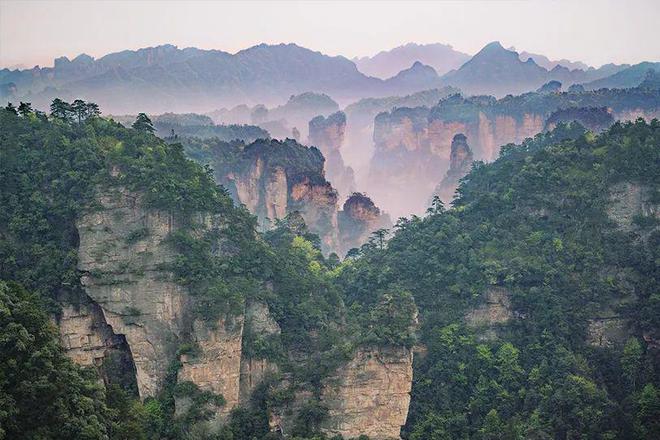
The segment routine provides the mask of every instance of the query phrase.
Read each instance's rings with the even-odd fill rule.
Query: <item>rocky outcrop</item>
[[[257,216],[261,228],[268,229],[274,224],[275,220],[282,219],[287,215],[297,211],[301,213],[310,231],[320,235],[324,252],[336,251],[337,247],[337,192],[325,178],[323,154],[316,148],[306,147],[291,139],[280,141],[270,139],[257,141],[249,145],[225,145],[232,155],[218,155],[211,158],[217,181],[227,188],[236,202],[245,205],[248,210]]]
[[[589,320],[587,331],[587,343],[593,346],[607,348],[615,346],[622,347],[631,336],[631,332],[628,328],[629,323],[627,319],[612,311],[609,313],[603,313]]]
[[[599,110],[599,118],[578,117],[579,111],[570,111],[570,107],[605,107],[614,120],[633,120],[639,117],[648,119],[659,116],[658,91],[631,89],[623,93],[615,91],[556,93],[528,93],[518,96],[508,96],[499,100],[489,96],[474,96],[466,99],[458,95],[449,96],[433,107],[397,108],[391,111],[378,114],[374,121],[373,141],[375,146],[366,182],[360,186],[365,188],[379,205],[395,216],[423,213],[436,184],[443,178],[450,166],[451,142],[456,134],[462,133],[469,139],[475,160],[492,161],[498,157],[501,146],[511,143],[517,144],[547,129],[553,128],[556,123],[566,118],[583,122],[589,127],[600,129],[608,123],[609,117]],[[562,111],[553,118],[549,119],[555,111]]]
[[[466,136],[461,133],[454,136],[451,146],[450,161],[450,166],[445,177],[442,181],[436,188],[433,195],[438,197],[446,204],[450,203],[452,200],[460,179],[469,173],[473,162],[473,154],[467,142]]]
[[[318,116],[309,121],[309,145],[313,145],[319,148],[326,159],[325,164],[325,168],[326,176],[337,190],[341,196],[345,196],[355,191],[355,180],[353,170],[345,165],[341,152],[344,141],[346,126],[346,115],[342,112],[336,112],[326,118],[322,116]]]
[[[404,348],[365,348],[357,351],[352,360],[333,376],[325,381],[320,400],[328,409],[328,418],[323,424],[323,430],[329,435],[340,435],[344,438],[355,438],[361,435],[366,435],[372,439],[379,440],[400,438],[401,427],[405,424],[408,412],[413,371],[412,366],[413,355],[411,350]]]
[[[250,350],[245,350],[243,354],[240,367],[240,402],[244,405],[249,405],[252,393],[256,387],[270,375],[274,375],[278,372],[278,368],[276,364],[263,356],[254,353]],[[247,342],[253,344],[255,340],[266,341],[281,334],[281,330],[278,324],[272,317],[268,307],[265,303],[257,301],[252,301],[246,306],[245,317],[245,332],[249,334]]]
[[[590,131],[598,133],[610,127],[614,122],[614,118],[607,108],[603,107],[599,108],[595,107],[568,107],[570,108],[560,109],[552,113],[546,121],[545,128],[546,131],[552,130],[560,123],[578,122]]]
[[[131,352],[124,335],[114,333],[113,329],[105,320],[102,309],[87,297],[83,297],[80,302],[73,304],[64,298],[60,298],[62,306],[61,311],[56,320],[62,346],[70,359],[79,365],[95,368],[105,385],[118,385],[127,390],[137,392],[136,373]]]
[[[543,131],[545,116],[533,113],[511,116],[490,111],[493,101],[485,98],[483,103],[476,98],[466,100],[456,95],[441,101],[439,105],[431,109],[425,107],[396,109],[389,113],[381,113],[375,118],[374,134],[375,152],[372,160],[366,187],[376,200],[395,216],[424,212],[437,183],[442,180],[450,166],[452,141],[455,135],[462,134],[469,138],[475,159],[489,161],[497,157],[501,145],[521,141]]]
[[[202,390],[223,396],[225,403],[215,411],[214,418],[210,423],[224,422],[230,411],[238,405],[240,400],[241,357],[242,348],[243,316],[233,318],[221,319],[212,326],[201,320],[193,320],[193,330],[190,340],[194,347],[194,352],[190,354],[184,354],[180,356],[181,366],[178,372],[178,382],[190,381]]]
[[[340,256],[344,256],[351,248],[359,248],[362,244],[366,243],[371,233],[382,228],[389,229],[392,225],[389,216],[378,208],[369,197],[361,193],[353,193],[345,202],[342,210],[338,213],[339,245]]]
[[[81,281],[89,298],[100,307],[106,323],[112,327],[114,333],[124,335],[132,353],[136,369],[137,386],[141,397],[154,396],[162,387],[166,368],[176,352],[176,341],[184,331],[184,319],[186,296],[185,289],[171,280],[168,272],[162,270],[161,266],[171,260],[174,252],[163,243],[167,235],[177,227],[175,219],[169,213],[145,210],[140,195],[121,189],[102,192],[97,199],[99,207],[86,213],[77,222],[80,239],[79,252],[79,268],[84,274]]]
[[[514,316],[511,306],[510,297],[510,293],[504,288],[495,286],[491,286],[486,290],[483,302],[477,307],[469,311],[465,316],[465,321],[468,326],[476,329],[479,339],[484,340],[492,340],[498,338],[498,331],[501,327],[509,322]]]
[[[313,401],[328,411],[321,422],[320,429],[328,436],[340,435],[344,438],[357,438],[361,435],[366,435],[373,440],[385,440],[400,439],[400,431],[406,420],[408,413],[413,372],[413,350],[401,347],[362,347],[357,350],[348,362],[324,380],[316,400],[314,393],[307,389],[297,389],[283,405],[273,409],[270,421],[271,430],[282,434],[285,438],[291,435],[297,415]],[[289,385],[285,377],[280,386],[284,388]]]
[[[607,212],[609,217],[615,224],[618,229],[624,232],[637,234],[641,240],[647,240],[650,235],[653,231],[658,229],[660,222],[660,205],[652,200],[652,188],[631,182],[622,182],[615,185],[610,188],[610,201]],[[648,227],[643,227],[639,222],[646,223],[645,219],[653,219],[653,221]]]
[[[250,405],[253,392],[264,381],[279,374],[279,366],[256,348],[265,345],[254,341],[280,338],[280,328],[265,302],[250,299],[238,315],[227,312],[212,322],[198,316],[195,293],[177,282],[166,267],[177,255],[166,239],[184,224],[170,213],[146,208],[142,195],[123,188],[99,190],[96,200],[77,222],[79,237],[79,267],[86,296],[76,306],[65,302],[58,320],[62,342],[66,352],[78,364],[101,368],[109,362],[119,360],[125,374],[131,377],[141,399],[156,396],[168,386],[174,386],[175,417],[184,417],[195,404],[195,393],[202,391],[217,397],[203,403],[212,416],[202,429],[213,431],[225,423],[231,410],[237,407]],[[320,391],[320,401],[330,409],[323,426],[325,432],[350,437],[366,434],[375,439],[397,438],[407,414],[412,376],[412,352],[406,348],[360,348],[352,359],[323,381]],[[203,230],[217,230],[221,241],[221,219],[196,213],[192,221]],[[297,413],[273,409],[273,414],[280,414],[280,425],[291,425]],[[314,191],[312,185],[294,190],[294,199],[303,199],[305,192]],[[311,397],[302,386],[297,395]],[[171,384],[173,370],[177,384]]]

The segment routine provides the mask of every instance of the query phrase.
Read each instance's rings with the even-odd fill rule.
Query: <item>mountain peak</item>
[[[490,52],[503,51],[510,52],[510,51],[504,48],[499,41],[494,41],[490,43],[483,47],[479,53],[486,52]]]

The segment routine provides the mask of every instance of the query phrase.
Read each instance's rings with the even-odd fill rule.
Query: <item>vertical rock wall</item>
[[[359,350],[350,362],[333,376],[325,381],[320,401],[329,408],[329,416],[322,426],[328,435],[341,435],[345,438],[353,438],[363,434],[374,440],[399,439],[401,428],[405,423],[407,418],[412,380],[412,351],[404,348],[365,348]]]

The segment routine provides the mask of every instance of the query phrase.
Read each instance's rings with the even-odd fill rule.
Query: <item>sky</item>
[[[517,50],[543,54],[552,59],[580,60],[596,67],[609,62],[628,63],[660,60],[660,0],[563,0],[429,1],[239,1],[113,1],[0,0],[0,67],[17,66],[52,66],[54,57],[65,56],[72,58],[83,52],[95,57],[125,49],[135,49],[169,43],[177,46],[224,50],[232,53],[259,43],[293,43],[331,55],[358,56],[371,55],[409,42],[450,44],[457,50],[473,54],[490,41],[500,41],[504,47],[515,46]]]

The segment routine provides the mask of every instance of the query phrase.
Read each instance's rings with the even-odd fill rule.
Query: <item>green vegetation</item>
[[[177,252],[174,261],[165,266],[180,284],[190,287],[196,315],[214,324],[219,316],[241,313],[246,302],[256,300],[267,303],[282,332],[267,338],[255,334],[245,340],[256,345],[245,350],[279,363],[279,370],[291,377],[285,390],[273,383],[264,386],[255,408],[236,410],[220,438],[242,439],[242,423],[251,420],[255,437],[263,438],[268,432],[267,411],[302,387],[313,391],[314,397],[297,425],[300,434],[315,436],[324,411],[318,411],[321,381],[336,370],[360,344],[411,344],[411,318],[395,308],[402,300],[406,311],[415,310],[410,295],[386,296],[379,307],[347,307],[343,293],[335,282],[337,261],[321,256],[318,237],[309,233],[299,215],[289,218],[263,237],[256,232],[256,219],[243,208],[235,207],[226,190],[213,182],[212,171],[186,158],[181,144],[169,144],[153,135],[148,116],[139,116],[132,129],[100,117],[97,111],[80,118],[68,114],[69,103],[55,104],[51,116],[31,111],[28,105],[0,110],[1,195],[0,230],[0,278],[18,282],[36,294],[31,297],[15,284],[7,292],[28,297],[35,311],[24,325],[48,326],[47,343],[55,358],[44,364],[39,363],[22,371],[10,372],[22,358],[11,350],[24,350],[24,363],[39,358],[38,346],[10,342],[16,347],[2,351],[10,354],[0,370],[1,400],[0,425],[9,438],[34,438],[28,428],[45,430],[40,438],[141,439],[211,438],[198,422],[210,419],[212,406],[222,406],[223,399],[176,381],[181,355],[194,356],[198,347],[184,341],[170,367],[165,387],[157,398],[140,402],[135,399],[135,387],[121,378],[108,381],[106,393],[93,382],[94,371],[82,372],[66,360],[46,317],[57,313],[61,301],[79,302],[84,295],[77,266],[78,235],[75,220],[86,211],[98,209],[94,200],[97,188],[124,187],[143,194],[146,207],[174,213],[180,227],[168,237],[168,242]],[[264,140],[249,145],[237,144],[227,154],[264,154],[280,166],[300,166],[301,172],[322,175],[323,159],[317,149],[308,149],[290,140],[283,142]],[[23,389],[17,374],[48,374],[54,378],[48,399],[36,390]],[[174,398],[186,396],[192,404],[184,415],[174,418]],[[128,234],[124,240],[129,246],[148,237],[151,231],[143,227]],[[121,319],[134,323],[145,311],[127,306]],[[2,322],[2,331],[16,332],[15,317]],[[102,369],[117,369],[122,360],[108,358]],[[75,418],[65,429],[54,419]],[[40,414],[32,411],[51,404],[56,405]],[[290,359],[288,353],[299,353],[301,361]],[[205,214],[209,221],[202,226],[199,214]],[[37,345],[40,339],[27,337]]]
[[[111,413],[106,406],[103,387],[98,384],[91,372],[83,371],[66,358],[57,340],[57,334],[37,296],[30,294],[17,284],[0,281],[0,382],[0,439],[29,439],[33,438],[56,439],[96,439],[107,438],[108,427],[112,424]]]
[[[385,246],[368,245],[341,266],[339,278],[348,297],[361,302],[375,302],[374,293],[394,287],[411,292],[420,310],[420,341],[429,351],[416,361],[411,407],[404,437],[412,440],[469,438],[486,439],[558,438],[592,438],[649,439],[658,437],[660,366],[656,344],[660,321],[658,254],[660,235],[658,229],[619,230],[608,215],[610,187],[624,181],[647,188],[654,204],[660,187],[660,123],[616,123],[599,137],[571,124],[517,146],[504,146],[500,158],[492,164],[477,163],[459,187],[459,196],[450,210],[437,201],[424,218],[401,219]],[[495,336],[470,326],[463,316],[485,302],[485,293],[492,285],[507,291],[511,305],[511,319],[496,326]],[[626,323],[622,330],[628,342],[590,345],[590,320],[612,312]]]
[[[364,247],[342,262],[321,255],[318,237],[309,233],[300,215],[291,214],[262,236],[256,232],[256,220],[244,209],[235,207],[225,189],[215,184],[210,170],[186,158],[181,144],[168,144],[151,134],[145,118],[132,130],[100,117],[93,104],[58,102],[49,116],[32,111],[28,103],[0,110],[0,278],[11,281],[0,283],[0,438],[167,439],[226,439],[278,438],[268,428],[268,415],[304,389],[309,397],[293,421],[293,435],[299,438],[323,438],[318,431],[329,411],[319,396],[322,382],[352,356],[358,346],[425,346],[426,353],[416,357],[411,407],[404,435],[409,440],[469,438],[480,439],[652,439],[660,437],[660,366],[657,343],[660,326],[659,269],[660,231],[650,209],[635,214],[630,228],[619,228],[609,213],[611,187],[624,183],[641,188],[650,205],[660,202],[660,122],[617,123],[599,136],[571,123],[518,145],[503,146],[500,158],[491,164],[476,163],[459,187],[458,197],[449,210],[436,200],[425,216],[399,220],[393,231],[378,230]],[[95,209],[94,195],[97,188],[121,186],[143,193],[148,207],[174,212],[181,227],[167,239],[178,256],[167,267],[179,283],[189,286],[197,316],[212,322],[241,312],[249,301],[265,302],[282,332],[270,335],[246,332],[244,352],[276,363],[279,371],[256,388],[249,407],[233,409],[228,424],[214,435],[202,424],[225,399],[176,380],[183,355],[194,358],[200,347],[184,339],[171,363],[161,395],[139,402],[113,356],[103,362],[116,370],[104,391],[90,371],[81,370],[66,359],[49,319],[63,300],[75,301],[83,293],[76,265],[78,238],[75,221],[86,210]],[[322,172],[323,156],[292,141],[259,140],[253,144],[189,141],[184,149],[198,161],[218,167],[246,166],[257,154],[306,178]],[[475,327],[465,315],[489,305],[487,295],[493,288],[507,296],[507,319]],[[594,318],[618,316],[621,338],[593,344]],[[129,245],[147,237],[149,230],[135,230],[124,239]],[[190,405],[175,418],[174,398],[187,400]],[[143,311],[126,307],[125,320],[137,319]],[[200,212],[207,214],[204,228],[198,221]],[[485,106],[489,98],[475,98]]]

